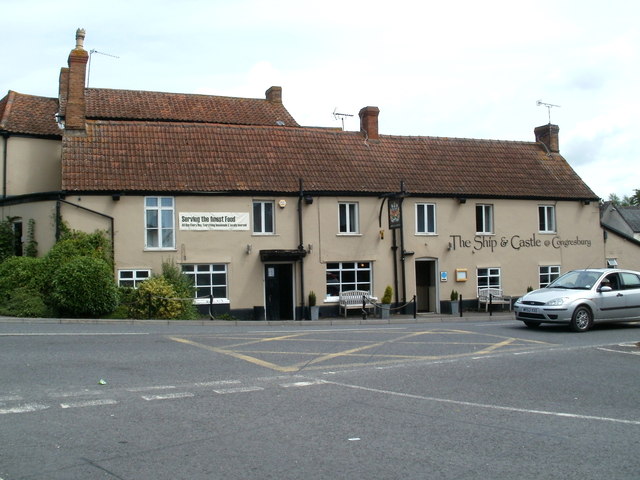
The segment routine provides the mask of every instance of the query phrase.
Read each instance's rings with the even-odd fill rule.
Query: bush
[[[20,288],[25,288],[34,292],[41,292],[45,283],[45,278],[44,263],[41,258],[23,257],[10,257],[0,264],[0,303],[14,290]]]
[[[53,274],[51,299],[54,306],[61,314],[72,316],[86,316],[95,317],[112,312],[118,304],[118,292],[110,265],[102,259],[83,256],[78,256],[67,261]]]
[[[20,287],[10,291],[0,306],[0,315],[20,317],[46,317],[53,316],[53,314],[44,302],[40,292],[32,290],[26,287]]]
[[[392,288],[389,284],[385,289],[381,301],[382,304],[390,304],[392,300],[393,290]]]
[[[129,307],[129,315],[133,318],[139,318],[176,319],[185,317],[191,305],[191,299],[187,300],[180,300],[177,298],[188,298],[186,297],[178,297],[175,289],[167,279],[163,275],[146,280],[140,284],[135,292],[132,296],[132,301]]]
[[[71,259],[78,256],[85,256],[94,258],[98,258],[104,261],[110,266],[112,266],[112,254],[110,241],[106,237],[104,232],[98,231],[90,234],[83,232],[75,231],[66,234],[52,247],[45,257],[45,261],[48,269],[55,270]]]

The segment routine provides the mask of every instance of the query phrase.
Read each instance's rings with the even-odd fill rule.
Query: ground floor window
[[[495,268],[477,268],[477,280],[478,290],[486,288],[492,288],[501,289],[501,277],[500,268]]]
[[[228,299],[227,274],[227,264],[184,264],[181,271],[192,280],[196,290],[196,298],[208,297],[212,294],[214,299]]]
[[[560,273],[560,266],[539,266],[539,288],[544,288],[545,287],[554,280],[559,277]]]
[[[331,263],[327,263],[326,272],[326,298],[335,297],[336,302],[341,291],[358,290],[363,290],[372,293],[372,286],[371,284],[372,274],[371,262],[335,262]]]
[[[118,270],[118,285],[122,287],[138,288],[139,284],[148,279],[151,275],[151,271],[147,269],[132,269],[128,270]]]

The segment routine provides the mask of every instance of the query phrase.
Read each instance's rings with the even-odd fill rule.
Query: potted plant
[[[459,313],[459,301],[458,303],[459,294],[456,290],[452,290],[450,295],[450,299],[451,303],[450,302],[451,310],[451,314],[454,315]]]
[[[381,299],[381,303],[380,312],[382,319],[390,319],[390,305],[392,300],[393,290],[391,286],[387,285],[384,291],[384,293]]]
[[[314,291],[310,291],[308,297],[308,302],[310,310],[310,319],[313,320],[318,320],[319,316],[319,306],[316,306],[316,295]]]

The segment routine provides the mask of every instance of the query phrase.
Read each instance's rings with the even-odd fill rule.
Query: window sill
[[[360,233],[352,233],[344,232],[340,232],[335,235],[338,237],[360,237],[363,235]]]

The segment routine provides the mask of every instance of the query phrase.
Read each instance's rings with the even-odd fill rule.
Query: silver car
[[[582,332],[589,330],[595,322],[640,321],[640,272],[618,269],[586,269],[571,271],[563,275],[545,287],[528,293],[515,302],[514,307],[516,319],[522,321],[529,327],[537,327],[542,323],[558,323],[569,324],[573,331]]]

